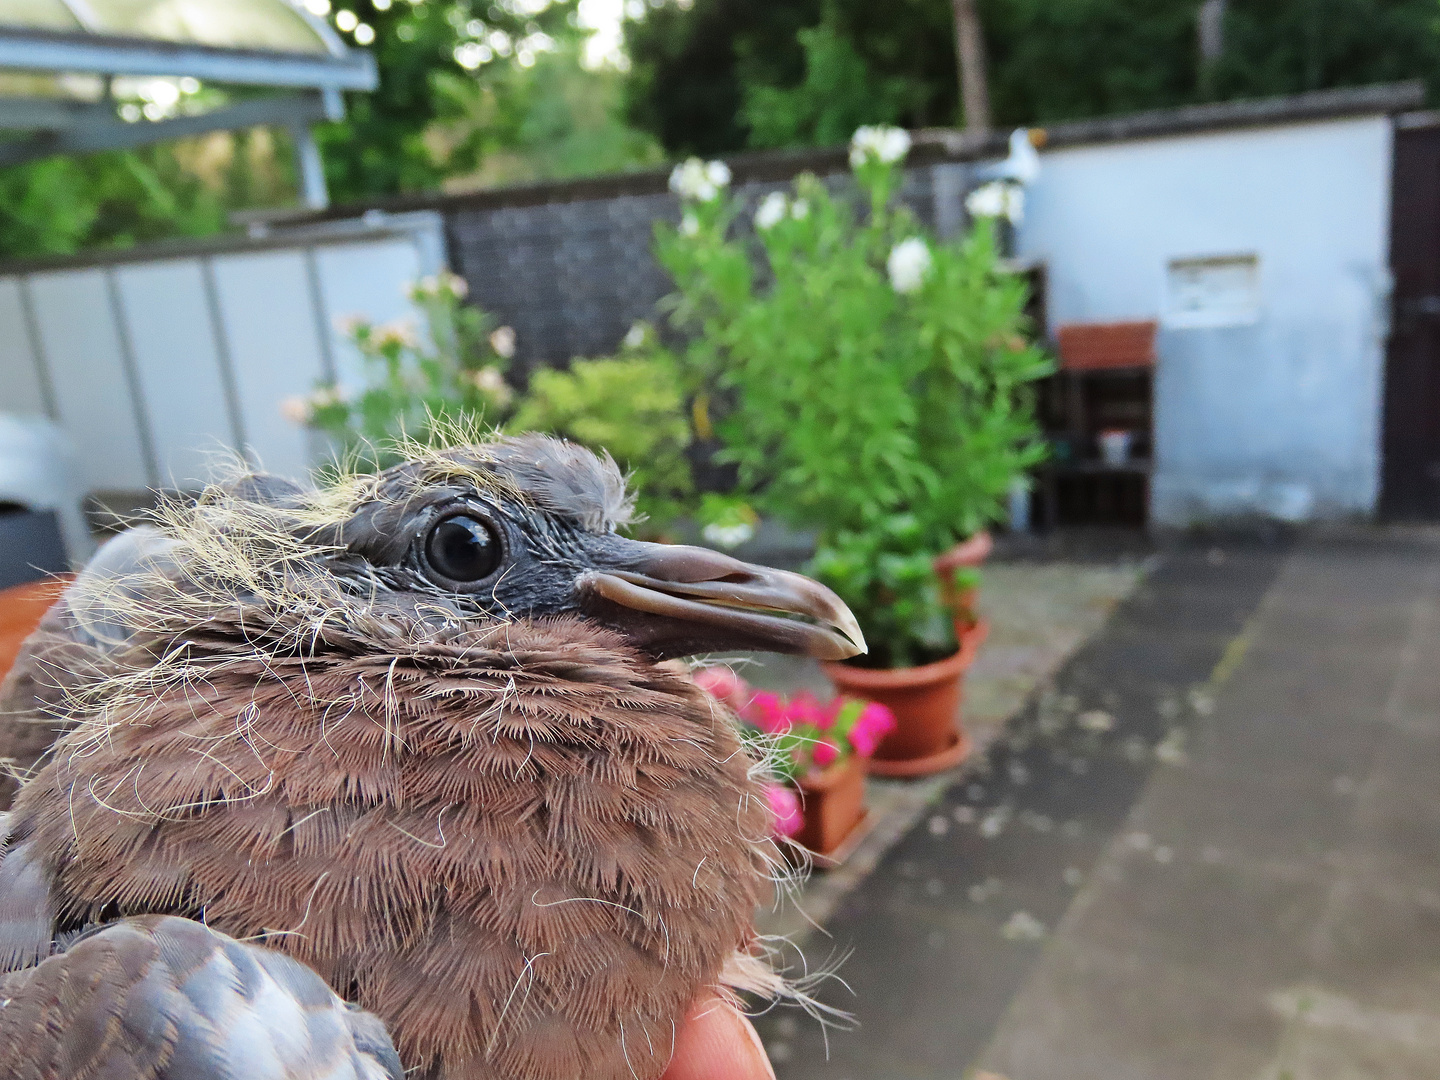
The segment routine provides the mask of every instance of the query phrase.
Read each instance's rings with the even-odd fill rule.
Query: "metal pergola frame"
[[[191,77],[216,84],[278,88],[288,92],[245,100],[204,113],[154,121],[127,122],[118,116],[110,99],[94,103],[49,97],[0,97],[0,129],[32,133],[0,143],[0,167],[55,155],[124,148],[217,131],[264,125],[286,126],[295,138],[304,202],[315,209],[329,205],[322,164],[310,128],[315,123],[344,117],[342,90],[372,90],[377,84],[376,64],[370,53],[348,49],[328,25],[299,9],[328,49],[325,54],[229,48],[82,32],[70,33],[0,26],[0,72],[97,75],[107,80],[117,76]]]

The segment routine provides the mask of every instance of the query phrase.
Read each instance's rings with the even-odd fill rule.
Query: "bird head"
[[[427,619],[498,619],[580,615],[618,632],[640,651],[659,659],[719,650],[753,649],[839,660],[866,651],[863,636],[851,611],[832,591],[800,574],[749,564],[706,548],[641,542],[617,533],[634,512],[622,475],[612,459],[559,439],[532,434],[415,455],[366,484],[335,521],[308,534],[325,554],[317,559],[323,570],[375,605],[397,607]],[[274,478],[251,476],[231,490],[241,498],[280,506],[305,504],[307,492]]]

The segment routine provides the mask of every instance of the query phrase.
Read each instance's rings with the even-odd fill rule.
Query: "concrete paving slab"
[[[1440,639],[1440,534],[1425,531],[1311,537],[1297,549],[1240,639],[1212,707],[1190,721],[1186,754],[1151,774],[1127,822],[1109,845],[976,1063],[1010,1080],[1142,1077],[1254,1080],[1419,1080],[1440,1075],[1440,817],[1435,807],[1440,770],[1440,679],[1434,677]]]
[[[815,1025],[772,1014],[759,1022],[781,1078],[959,1077],[987,1043],[1015,993],[1028,981],[1059,924],[1159,761],[1174,754],[1172,732],[1196,707],[1197,695],[1262,597],[1285,553],[1272,546],[1220,543],[1172,549],[1106,625],[1011,722],[982,759],[918,813],[915,825],[839,905],[825,924],[835,951],[850,954],[840,972],[854,994],[821,988],[823,1000],[856,1013],[857,1028],[823,1034]],[[1265,1015],[1265,1031],[1280,1031],[1284,1020]],[[1323,893],[1307,897],[1313,907],[1323,906]],[[1262,1063],[1269,1044],[1250,1055]]]

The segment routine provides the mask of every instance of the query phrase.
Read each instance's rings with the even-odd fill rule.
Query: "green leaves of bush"
[[[732,233],[738,205],[688,199],[680,227],[657,227],[657,254],[678,285],[673,317],[694,339],[680,361],[690,391],[730,405],[716,420],[725,458],[737,464],[742,488],[762,511],[821,534],[813,570],[853,607],[880,663],[900,665],[934,659],[955,647],[929,560],[1000,516],[1010,483],[1044,455],[1026,386],[1052,369],[1046,354],[1025,339],[1026,282],[1003,267],[988,220],[954,243],[936,243],[893,196],[900,179],[893,160],[884,160],[856,139],[856,179],[864,205],[860,212],[814,176],[802,176],[789,194],[769,196],[757,216],[754,241]]]
[[[544,368],[533,373],[528,392],[508,426],[511,430],[539,430],[558,434],[590,447],[607,449],[630,473],[639,511],[647,518],[650,531],[659,528],[681,512],[693,490],[691,470],[684,452],[690,441],[690,427],[684,413],[684,400],[673,358],[661,351],[648,355],[634,352],[614,358],[575,359],[566,372]]]

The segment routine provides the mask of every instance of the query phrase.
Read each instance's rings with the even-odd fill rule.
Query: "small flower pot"
[[[798,779],[795,784],[800,800],[804,824],[792,839],[819,856],[830,856],[837,852],[862,825],[866,815],[864,800],[866,760],[853,754],[823,770]]]
[[[976,611],[976,588],[957,589],[954,580],[956,570],[979,567],[990,556],[994,546],[993,539],[988,531],[982,530],[935,558],[932,565],[940,584],[942,601],[954,614],[957,639],[963,643],[964,635],[979,623]]]
[[[970,751],[970,740],[959,719],[964,677],[988,631],[988,624],[982,619],[960,633],[961,648],[952,656],[924,666],[896,669],[864,669],[831,662],[822,666],[840,693],[884,704],[894,712],[897,727],[881,741],[868,765],[870,774],[886,777],[915,777],[932,774],[959,765]]]
[[[1062,367],[1068,370],[1095,370],[1149,366],[1154,364],[1157,323],[1153,321],[1125,321],[1109,323],[1064,324],[1057,329],[1057,338]]]
[[[58,598],[70,580],[68,576],[14,586],[0,591],[0,680],[6,674],[17,658],[23,642],[37,627],[45,613]]]

